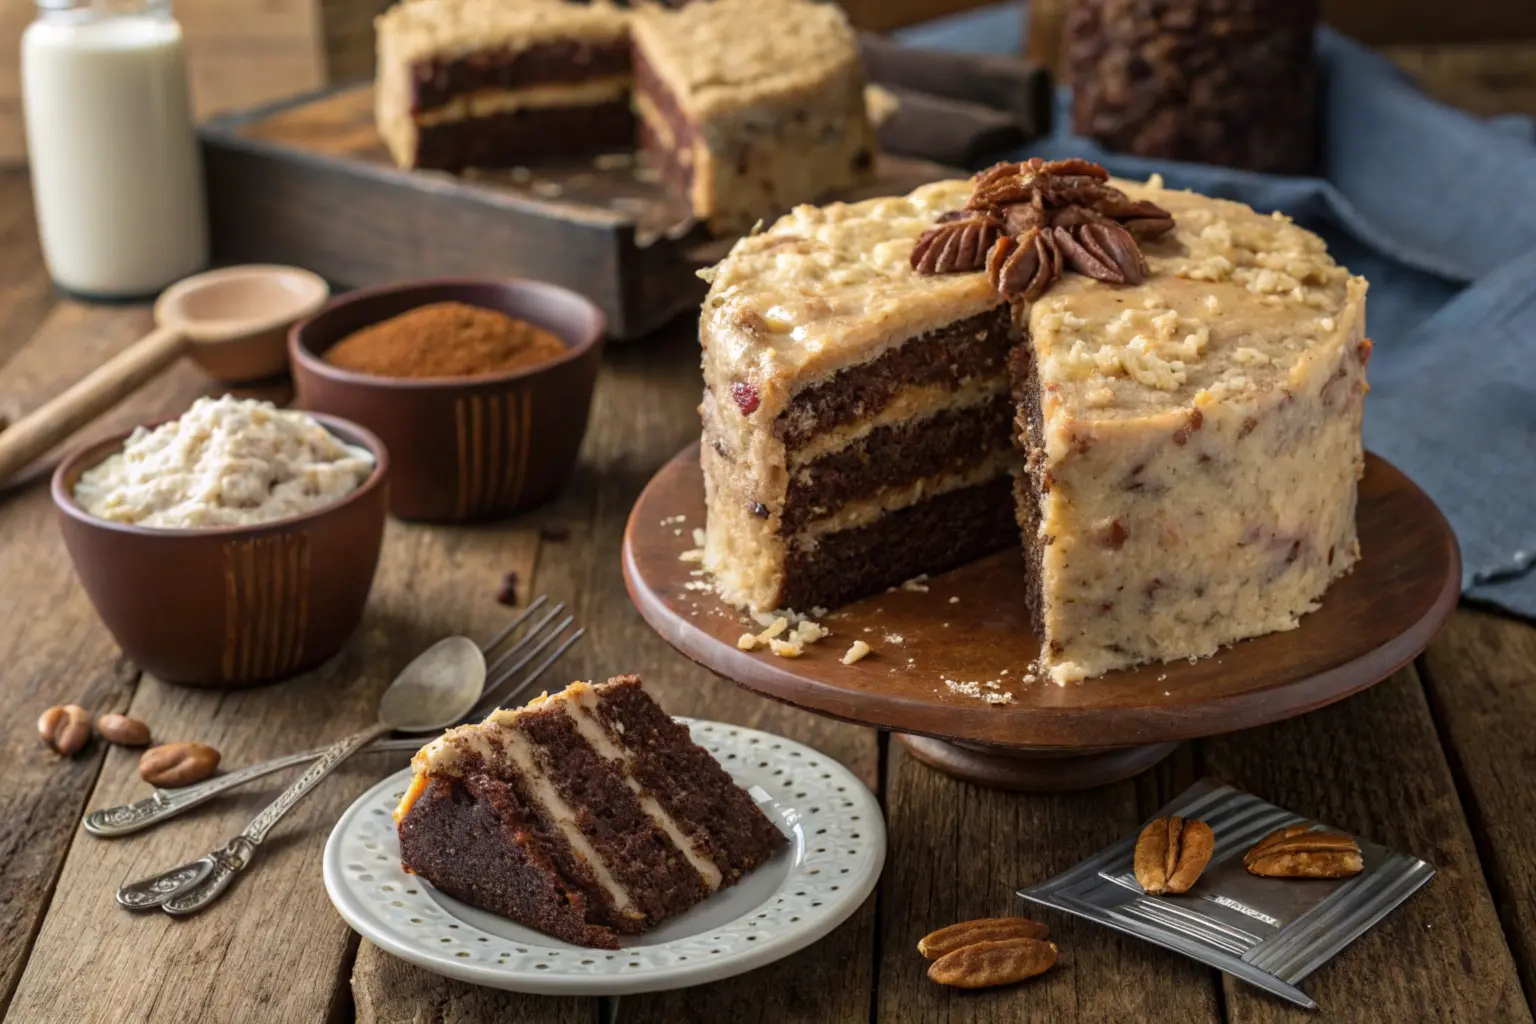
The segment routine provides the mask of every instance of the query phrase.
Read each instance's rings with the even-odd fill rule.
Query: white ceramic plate
[[[327,842],[323,862],[325,887],[340,914],[357,932],[390,953],[439,974],[475,984],[538,994],[618,995],[691,986],[734,976],[780,959],[817,941],[850,916],[873,890],[883,866],[886,842],[882,815],[873,794],[842,765],[815,750],[771,734],[722,723],[679,719],[690,727],[694,740],[709,750],[792,840],[772,859],[743,880],[616,951],[575,946],[457,901],[403,870],[392,812],[410,779],[407,768],[369,789],[340,819]]]

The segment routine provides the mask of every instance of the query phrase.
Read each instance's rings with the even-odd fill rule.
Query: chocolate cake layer
[[[540,42],[522,49],[486,50],[452,58],[436,58],[411,65],[412,89],[411,112],[416,113],[437,107],[466,94],[494,90],[516,89],[539,85],[576,84],[596,79],[623,76],[630,74],[630,48],[626,39],[598,42],[568,39]]]
[[[898,584],[917,575],[942,572],[1019,542],[1019,535],[1011,500],[1011,479],[1005,476],[987,483],[951,491],[890,514],[867,526],[821,536],[813,549],[792,549],[786,556],[778,607],[802,609],[838,606]]]
[[[664,123],[656,126],[644,115],[639,117],[639,148],[661,175],[668,186],[680,195],[689,195],[693,179],[693,148],[698,132],[697,126],[684,113],[675,97],[653,70],[639,47],[634,47],[631,56],[637,105],[642,105]]]
[[[634,118],[627,104],[619,101],[581,106],[530,107],[421,127],[417,143],[416,167],[457,172],[469,167],[492,168],[515,166],[536,159],[563,156],[585,155],[605,149],[627,148],[634,133]]]
[[[1032,628],[1037,636],[1044,636],[1044,603],[1042,583],[1042,563],[1045,540],[1040,537],[1040,498],[1045,485],[1043,441],[1043,419],[1040,386],[1036,362],[1027,344],[1020,344],[1009,356],[1009,376],[1015,410],[1012,439],[1024,460],[1022,470],[1015,473],[1014,501],[1025,561],[1025,594]]]
[[[781,516],[780,532],[788,536],[814,520],[837,510],[847,501],[868,496],[885,487],[895,487],[933,476],[964,471],[1012,444],[1013,400],[1005,393],[983,404],[959,409],[947,409],[933,415],[879,427],[840,450],[824,455],[791,475]]]
[[[769,859],[787,839],[706,750],[694,743],[686,727],[670,718],[641,691],[639,677],[620,677],[604,691],[596,710],[598,717],[621,734],[634,756],[633,775],[719,868],[727,886]]]
[[[800,392],[774,422],[774,433],[791,452],[828,429],[860,420],[881,410],[900,392],[910,387],[943,383],[957,389],[968,378],[1002,374],[1010,345],[1011,314],[1006,304],[990,311],[956,322],[895,347],[870,362],[842,370],[831,377]]]
[[[589,904],[584,893],[596,887],[591,881],[573,884],[563,876],[545,831],[528,814],[523,802],[507,783],[479,776],[472,779],[434,778],[399,825],[403,865],[448,895],[490,912],[497,913],[573,943],[611,949],[620,948],[618,932],[603,921],[604,911]]]
[[[709,892],[698,872],[686,861],[652,822],[621,775],[582,738],[570,716],[557,708],[550,713],[531,712],[519,719],[519,728],[541,753],[548,778],[569,806],[578,809],[577,825],[651,926],[704,899]]]

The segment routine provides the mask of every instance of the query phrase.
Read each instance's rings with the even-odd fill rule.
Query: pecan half
[[[89,740],[91,732],[91,718],[83,707],[75,704],[51,706],[41,714],[37,724],[39,736],[42,742],[62,758],[72,756],[83,748]]]
[[[1032,229],[1019,239],[1006,236],[999,238],[988,255],[986,267],[989,281],[997,292],[1007,298],[1032,301],[1040,296],[1060,277],[1062,266],[1061,254],[1050,233],[1039,229]]]
[[[129,747],[139,747],[148,746],[151,740],[151,732],[149,726],[141,720],[119,713],[110,713],[97,718],[96,729],[104,740],[117,745]]]
[[[1010,917],[978,919],[962,922],[939,929],[923,937],[917,947],[919,953],[929,960],[937,959],[964,947],[981,942],[1023,938],[1042,940],[1047,938],[1049,930],[1045,925],[1027,918]]]
[[[1359,845],[1354,838],[1340,833],[1312,830],[1308,825],[1293,825],[1275,831],[1259,841],[1244,856],[1244,866],[1251,874],[1268,877],[1342,879],[1359,873],[1363,870],[1363,861]]]
[[[987,254],[1002,235],[1002,222],[987,213],[972,212],[962,217],[943,220],[925,232],[913,248],[910,259],[912,268],[922,274],[964,273],[983,269],[987,261]]]
[[[1214,836],[1211,827],[1202,821],[1174,816],[1154,820],[1143,829],[1135,845],[1134,858],[1134,873],[1138,882],[1148,894],[1185,893],[1194,884],[1208,863],[1214,851]]]
[[[934,961],[929,967],[928,977],[937,983],[953,987],[974,989],[1015,983],[1042,974],[1055,964],[1057,953],[1056,945],[1027,937],[975,943],[956,950]]]
[[[167,788],[187,786],[206,779],[216,771],[221,758],[217,750],[202,743],[190,742],[179,742],[149,748],[140,758],[139,767],[141,778],[152,786]]]

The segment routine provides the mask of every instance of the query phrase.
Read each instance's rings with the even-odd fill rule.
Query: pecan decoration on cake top
[[[945,214],[915,242],[910,265],[920,274],[964,273],[985,270],[993,287],[1007,299],[1031,302],[1046,292],[1067,267],[1092,278],[1114,284],[1140,284],[1149,272],[1139,243],[1165,234],[1175,226],[1171,214],[1150,201],[1134,200],[1110,184],[1105,168],[1080,158],[1048,162],[1033,157],[1029,161],[998,164],[976,176],[971,197],[963,209]]]

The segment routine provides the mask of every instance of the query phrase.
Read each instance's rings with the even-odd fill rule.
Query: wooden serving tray
[[[1425,648],[1456,607],[1461,571],[1458,545],[1446,520],[1426,494],[1386,461],[1368,453],[1356,513],[1363,558],[1294,629],[1242,641],[1206,659],[1145,665],[1066,686],[1020,680],[1040,653],[1025,604],[1021,556],[1014,550],[1000,552],[927,581],[927,591],[896,589],[841,607],[820,619],[833,633],[794,660],[736,648],[740,634],[762,629],[701,584],[697,563],[681,561],[678,554],[692,546],[691,529],[705,523],[703,483],[695,444],[659,470],[633,508],[623,544],[623,569],[632,600],[650,625],[683,654],[738,685],[823,715],[897,731],[914,756],[940,770],[983,785],[1034,791],[1082,789],[1130,777],[1163,759],[1180,742],[1289,718],[1344,698],[1391,675]],[[997,705],[949,690],[944,680],[995,685],[1014,699]],[[870,643],[875,653],[848,667],[839,660],[857,638]]]
[[[701,300],[706,288],[694,272],[722,257],[734,239],[711,239],[683,204],[626,153],[460,177],[437,171],[406,171],[395,167],[374,128],[372,84],[361,84],[309,94],[244,113],[215,118],[201,128],[214,256],[218,262],[278,262],[307,267],[342,287],[360,287],[404,278],[473,275],[529,277],[563,285],[590,297],[605,311],[611,338],[626,339],[645,334]],[[966,173],[937,164],[882,156],[873,185],[827,198],[854,199],[909,191],[921,183]]]

